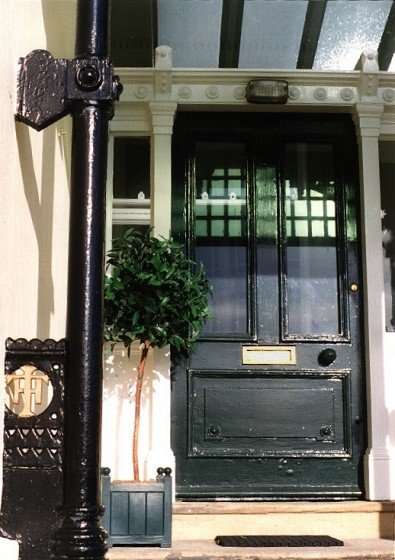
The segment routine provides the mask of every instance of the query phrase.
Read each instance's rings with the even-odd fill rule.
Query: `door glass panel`
[[[211,317],[206,323],[203,336],[237,335],[244,336],[248,334],[248,245],[246,173],[246,161],[244,144],[233,142],[214,142],[198,142],[196,148],[196,172],[195,213],[195,258],[203,263],[213,290],[211,301]]]
[[[336,218],[336,188],[332,145],[324,144],[293,143],[286,145],[285,153],[284,184],[285,201],[284,206],[285,235],[283,257],[283,323],[285,327],[285,336],[322,338],[339,334],[341,325],[339,313],[339,299]]]
[[[255,167],[255,205],[256,227],[256,251],[257,257],[256,261],[257,277],[257,323],[259,339],[267,343],[278,343],[278,294],[278,233],[278,210],[277,169],[273,165],[257,163]]]

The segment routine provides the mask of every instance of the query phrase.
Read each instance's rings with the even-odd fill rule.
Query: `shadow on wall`
[[[113,478],[132,478],[132,465],[131,461],[135,387],[137,372],[137,366],[140,355],[139,344],[135,342],[129,359],[125,349],[119,344],[112,353],[106,344],[104,360],[104,381],[103,440],[103,466],[109,466],[112,471]],[[140,466],[142,467],[143,458],[153,445],[152,429],[153,399],[155,392],[155,384],[159,381],[160,373],[153,368],[154,352],[151,348],[148,356],[142,394],[142,422],[140,434]],[[104,464],[111,460],[111,464]],[[141,449],[143,444],[146,449]]]
[[[27,126],[16,122],[16,133],[21,171],[26,199],[28,204],[38,248],[38,264],[36,336],[42,339],[51,337],[51,318],[55,313],[54,280],[52,271],[54,250],[53,246],[54,224],[55,158],[57,150],[60,154],[66,175],[66,179],[68,186],[70,181],[70,125],[70,119],[65,118],[38,134],[42,135],[41,178],[39,182],[37,178],[36,152],[33,157],[32,138],[35,133],[29,132]],[[72,55],[75,36],[75,17],[76,3],[68,0],[42,0],[41,5],[46,37],[46,45],[35,44],[34,48],[47,48],[54,56],[67,57]],[[56,151],[57,138],[59,143],[59,147]]]
[[[29,130],[24,124],[16,123],[16,131],[21,171],[26,199],[28,203],[38,247],[38,283],[37,306],[37,336],[44,339],[50,337],[50,321],[51,315],[54,311],[54,290],[52,272],[52,247],[53,225],[54,183],[54,167],[55,131],[53,126],[42,132],[43,137],[42,146],[42,164],[41,183],[40,188],[37,182]]]

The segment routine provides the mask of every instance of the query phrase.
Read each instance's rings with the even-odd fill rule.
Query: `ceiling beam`
[[[152,30],[153,46],[153,50],[155,50],[159,45],[158,24],[159,17],[158,12],[158,0],[151,0],[151,8]],[[153,57],[155,57],[155,53],[153,53]]]
[[[220,68],[238,68],[240,44],[244,4],[244,0],[223,0],[222,15],[220,42],[219,65]]]
[[[386,71],[389,67],[393,56],[395,51],[395,3],[392,4],[378,49],[378,61],[380,70]]]
[[[312,69],[316,52],[326,8],[327,4],[327,0],[310,0],[307,8],[303,32],[299,52],[297,63],[297,68],[304,69]]]

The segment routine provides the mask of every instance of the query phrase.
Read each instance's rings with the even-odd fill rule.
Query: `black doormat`
[[[258,536],[219,536],[215,537],[215,543],[218,545],[228,547],[319,547],[340,546],[344,546],[344,542],[329,536],[316,535],[288,536],[290,535]]]

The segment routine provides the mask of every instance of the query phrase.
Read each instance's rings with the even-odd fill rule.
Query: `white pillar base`
[[[366,498],[372,501],[395,500],[395,481],[394,477],[395,469],[395,449],[379,448],[374,449],[368,449],[364,457],[366,478],[365,482],[366,486]]]
[[[19,545],[17,541],[4,538],[0,538],[0,558],[7,560],[18,560],[19,554]]]

